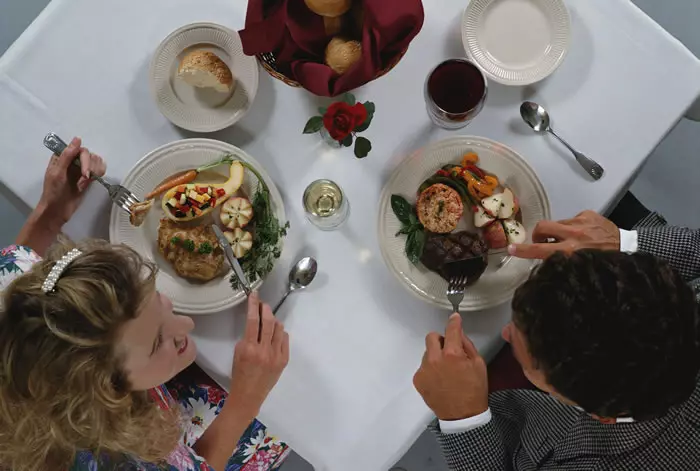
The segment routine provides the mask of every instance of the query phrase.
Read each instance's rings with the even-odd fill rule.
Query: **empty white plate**
[[[150,68],[150,82],[153,95],[162,114],[177,126],[194,132],[213,132],[229,127],[244,117],[250,108],[257,93],[259,77],[258,66],[255,58],[244,54],[242,44],[238,33],[220,25],[212,23],[194,23],[180,28],[169,35],[156,50]],[[232,94],[222,93],[212,89],[202,89],[191,86],[177,77],[180,62],[187,53],[198,49],[214,53],[229,67],[236,81],[236,88]]]
[[[570,17],[563,0],[472,0],[466,9],[463,17],[462,34],[463,43],[468,56],[478,64],[490,79],[506,85],[528,85],[542,80],[552,74],[563,61],[569,48],[571,27]]]

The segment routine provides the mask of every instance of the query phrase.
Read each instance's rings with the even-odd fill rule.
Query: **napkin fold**
[[[361,42],[363,52],[360,60],[345,74],[338,75],[325,65],[325,49],[331,37],[326,35],[323,18],[308,9],[304,0],[249,0],[245,29],[240,31],[244,51],[248,56],[271,52],[275,54],[277,71],[300,84],[306,89],[319,96],[335,96],[361,86],[369,82],[401,56],[422,27],[424,19],[424,12],[421,0],[355,0],[363,10],[364,19],[360,38],[354,38]]]

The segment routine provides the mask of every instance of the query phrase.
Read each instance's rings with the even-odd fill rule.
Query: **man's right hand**
[[[592,211],[584,211],[572,219],[557,222],[551,221],[542,221],[538,223],[532,235],[533,244],[512,245],[507,249],[511,255],[521,258],[530,259],[545,259],[557,252],[571,253],[580,249],[620,250],[620,233],[618,227],[608,219]]]
[[[426,351],[421,365],[414,377],[414,385],[426,403],[440,420],[450,421],[463,419],[479,415],[488,410],[488,384],[486,364],[471,341],[462,331],[462,320],[459,314],[453,314],[448,321],[444,339],[437,333],[430,333],[426,338]]]
[[[229,400],[225,404],[234,407],[241,414],[248,414],[251,421],[258,414],[261,406],[279,379],[289,360],[289,336],[282,323],[275,318],[269,305],[260,302],[258,292],[253,292],[248,299],[248,310],[245,333],[243,338],[235,347]]]

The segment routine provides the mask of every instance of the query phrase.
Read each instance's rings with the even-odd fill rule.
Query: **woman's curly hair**
[[[174,449],[180,436],[178,413],[159,409],[146,392],[131,391],[116,345],[123,325],[137,316],[142,305],[155,288],[156,267],[125,246],[113,246],[104,242],[90,241],[77,245],[62,240],[51,251],[45,260],[35,265],[31,271],[17,278],[5,291],[0,318],[0,468],[16,471],[69,469],[78,451],[91,451],[97,456],[130,455],[152,463],[162,460]],[[58,281],[54,292],[43,294],[42,284],[57,260],[76,246],[84,253],[69,265]]]

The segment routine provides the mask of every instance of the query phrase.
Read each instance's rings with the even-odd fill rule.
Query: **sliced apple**
[[[232,231],[225,232],[224,235],[231,245],[233,250],[234,256],[238,259],[242,258],[253,248],[253,237],[251,233],[239,228],[237,228]]]
[[[519,222],[513,219],[509,219],[502,222],[506,235],[507,235],[508,243],[513,244],[522,244],[526,242],[527,236],[527,232],[523,225]]]
[[[477,228],[482,228],[487,226],[494,222],[496,219],[491,216],[485,212],[484,208],[480,205],[476,205],[475,208],[474,219],[474,223]]]
[[[223,225],[230,229],[234,229],[238,227],[244,228],[249,224],[253,217],[254,211],[252,205],[248,199],[241,197],[235,197],[226,201],[222,208],[220,218]]]
[[[244,180],[244,167],[239,160],[230,164],[229,179],[223,183],[198,183],[195,185],[183,185],[175,187],[169,190],[163,195],[162,202],[162,208],[166,216],[170,219],[177,222],[185,222],[193,220],[209,214],[217,207],[223,204],[225,201],[236,193],[242,185]],[[184,194],[186,200],[184,204],[188,204],[190,196],[202,207],[194,207],[184,211],[178,211],[177,206],[182,204]],[[211,190],[212,195],[209,200],[205,201],[205,198],[196,191],[197,187],[207,189],[206,194]],[[180,198],[175,197],[180,193]]]
[[[488,215],[494,218],[498,218],[501,209],[503,194],[496,194],[481,200],[481,205],[485,211]]]
[[[499,221],[488,226],[483,229],[483,236],[486,243],[490,249],[496,250],[506,248],[509,243],[503,224]]]
[[[501,205],[498,216],[499,219],[509,219],[513,217],[516,213],[516,199],[514,193],[507,187],[501,195]]]

